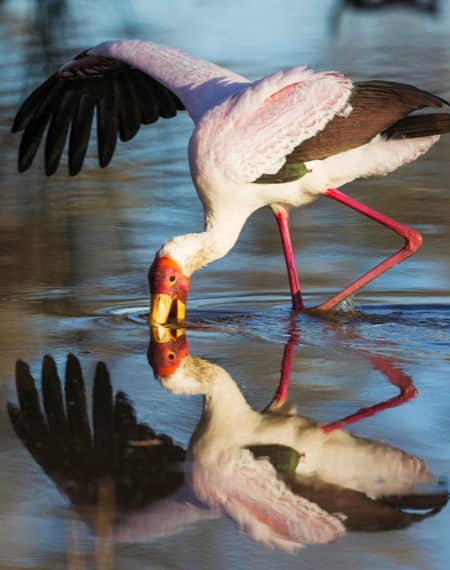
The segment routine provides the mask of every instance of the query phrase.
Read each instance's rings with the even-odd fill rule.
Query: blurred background
[[[450,99],[450,3],[445,0],[369,0],[265,1],[169,0],[163,3],[134,0],[58,1],[4,0],[0,2],[0,318],[0,437],[4,461],[0,483],[0,563],[3,568],[67,568],[66,503],[21,447],[4,412],[4,403],[17,400],[12,374],[17,357],[29,361],[37,377],[43,353],[52,353],[61,366],[69,350],[80,356],[89,376],[97,359],[107,361],[115,387],[125,390],[135,402],[140,419],[150,421],[185,447],[200,412],[200,400],[169,396],[154,382],[146,360],[148,333],[142,314],[148,307],[146,272],[156,250],[169,236],[201,229],[202,212],[189,176],[186,148],[193,125],[184,114],[142,129],[130,143],[119,143],[110,167],[98,169],[94,136],[82,174],[69,179],[65,161],[52,179],[45,178],[41,151],[30,171],[19,176],[16,165],[19,136],[10,134],[11,123],[21,101],[60,64],[81,51],[106,39],[139,38],[178,47],[254,79],[280,69],[304,63],[316,70],[338,69],[356,80],[383,79],[407,82]],[[418,254],[365,288],[356,299],[365,317],[331,326],[301,315],[298,319],[301,335],[293,371],[293,399],[300,402],[305,412],[332,419],[390,395],[393,389],[352,348],[398,358],[419,389],[419,399],[360,428],[364,434],[385,439],[427,459],[438,474],[448,475],[450,464],[449,353],[450,234],[449,177],[450,136],[445,137],[422,159],[386,177],[355,182],[345,189],[352,196],[422,232],[425,244]],[[271,212],[258,211],[247,224],[237,245],[229,255],[193,277],[190,300],[191,350],[212,358],[234,373],[254,405],[264,405],[276,382],[284,343],[288,337],[289,294],[281,248]],[[327,549],[306,549],[298,559],[266,550],[242,537],[232,524],[224,521],[191,530],[181,548],[173,537],[150,544],[119,548],[116,554],[117,568],[133,568],[145,562],[162,568],[215,567],[308,568],[359,567],[362,555],[373,568],[445,568],[450,555],[446,538],[450,530],[450,516],[446,512],[403,533],[350,537]],[[306,304],[320,301],[400,246],[398,238],[360,215],[322,197],[313,204],[292,214],[292,233]],[[81,548],[90,564],[93,546],[88,532]]]

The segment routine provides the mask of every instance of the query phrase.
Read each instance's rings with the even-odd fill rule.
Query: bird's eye
[[[174,360],[175,358],[175,354],[173,352],[169,352],[171,353],[168,353],[168,356],[169,360]]]
[[[169,280],[171,283],[175,283],[176,279],[176,276],[175,275],[171,275],[169,278]]]

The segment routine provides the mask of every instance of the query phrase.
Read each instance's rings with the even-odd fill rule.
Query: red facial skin
[[[167,377],[174,373],[188,353],[188,347],[185,334],[182,334],[178,339],[174,339],[167,342],[160,343],[155,341],[150,342],[147,355],[149,363],[151,366],[156,377],[161,378]]]
[[[177,298],[186,305],[189,288],[189,278],[185,276],[180,267],[175,261],[170,258],[157,256],[149,270],[148,278],[151,295],[158,294],[166,294],[173,298]]]

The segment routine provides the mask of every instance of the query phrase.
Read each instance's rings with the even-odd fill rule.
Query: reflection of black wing
[[[21,172],[27,170],[31,165],[46,129],[45,162],[46,174],[51,175],[57,170],[70,127],[68,155],[69,159],[69,175],[76,175],[82,168],[89,140],[94,111],[97,115],[97,140],[100,167],[108,166],[114,152],[118,134],[122,141],[127,141],[134,137],[142,124],[154,123],[159,117],[169,118],[175,116],[178,110],[183,110],[184,106],[175,94],[150,76],[114,58],[88,54],[84,52],[62,67],[45,82],[29,95],[18,111],[12,127],[13,132],[24,131],[20,142],[18,167]]]
[[[342,522],[348,530],[369,532],[395,530],[405,528],[413,524],[438,513],[447,503],[449,499],[448,489],[446,485],[440,485],[429,492],[407,494],[399,496],[390,496],[375,500],[360,492],[322,481],[314,477],[302,477],[294,472],[301,457],[294,449],[281,445],[255,445],[248,448],[256,458],[265,457],[270,461],[292,492],[303,497],[316,504],[329,513],[342,513],[345,517]]]
[[[386,531],[406,528],[413,524],[438,513],[447,504],[449,497],[448,490],[445,484],[429,493],[415,494],[384,498],[375,500],[368,497],[363,493],[322,482],[316,479],[303,479],[296,477],[290,477],[286,482],[293,492],[300,495],[317,504],[329,513],[343,513],[345,517],[342,522],[348,530],[369,532]]]
[[[37,389],[28,367],[24,362],[18,361],[16,367],[16,382],[19,406],[8,404],[9,416],[17,434],[39,465],[76,506],[92,506],[97,504],[103,483],[112,482],[115,493],[115,504],[118,511],[139,509],[158,499],[168,496],[177,490],[183,482],[182,464],[186,453],[166,435],[156,433],[146,424],[138,423],[132,406],[125,395],[119,391],[114,398],[107,367],[101,361],[96,368],[93,391],[93,428],[89,425],[84,383],[78,359],[70,354],[67,359],[65,378],[65,402],[54,360],[48,356],[44,357],[42,369],[42,390],[44,411],[41,410]]]

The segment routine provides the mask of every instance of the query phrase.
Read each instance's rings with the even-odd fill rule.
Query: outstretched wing
[[[170,118],[186,108],[195,120],[224,97],[245,79],[210,63],[192,57],[178,50],[148,42],[124,41],[120,42],[106,42],[82,53],[63,66],[27,98],[20,108],[13,123],[13,132],[23,131],[19,152],[19,171],[24,171],[30,167],[46,130],[45,167],[47,175],[53,174],[58,168],[67,137],[68,141],[69,175],[76,175],[82,167],[89,141],[94,112],[97,116],[97,142],[100,167],[106,167],[113,156],[118,135],[122,141],[127,141],[134,137],[142,124],[154,123],[159,117]]]
[[[183,110],[184,106],[176,95],[151,77],[121,61],[107,57],[90,55],[85,52],[61,68],[27,98],[17,113],[13,126],[13,132],[24,131],[20,142],[18,169],[22,172],[31,166],[45,131],[48,127],[45,148],[45,167],[47,175],[51,175],[57,170],[70,128],[68,155],[69,159],[69,175],[75,175],[81,170],[87,149],[95,110],[97,114],[97,138],[99,162],[101,167],[106,167],[112,158],[118,135],[122,141],[128,141],[134,137],[142,124],[154,123],[159,117],[169,118],[175,116],[178,110]]]
[[[7,408],[11,422],[18,436],[39,465],[76,507],[96,506],[105,480],[114,482],[116,514],[143,508],[174,493],[182,486],[184,479],[181,467],[186,453],[165,434],[158,434],[146,424],[138,422],[132,405],[124,393],[118,392],[114,398],[111,382],[106,366],[101,362],[97,364],[94,381],[92,399],[92,425],[89,421],[85,385],[79,361],[75,356],[68,354],[64,388],[62,388],[54,360],[48,356],[44,358],[42,368],[42,406],[40,401],[38,389],[26,363],[18,361],[16,367],[16,383],[19,406],[10,403]]]

